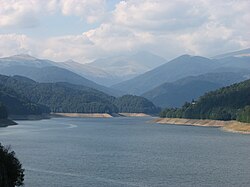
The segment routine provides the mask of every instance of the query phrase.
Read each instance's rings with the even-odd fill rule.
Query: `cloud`
[[[40,54],[36,54],[41,57],[48,58],[48,57],[53,60],[62,61],[68,60],[69,59],[73,59],[84,63],[85,62],[92,58],[93,58],[95,47],[94,49],[93,44],[86,36],[82,35],[67,35],[69,36],[57,37],[50,38],[42,43]]]
[[[39,20],[44,16],[48,14],[55,14],[59,12],[64,16],[70,16],[72,15],[80,17],[80,19],[85,20],[89,23],[93,23],[102,19],[103,19],[105,12],[105,1],[103,0],[54,0],[17,0],[19,1],[13,0],[0,0],[0,27],[13,27],[20,28],[35,27],[39,24]]]
[[[26,35],[8,34],[3,34],[5,35],[0,35],[0,56],[9,56],[17,54],[25,53],[29,54],[31,53],[30,49],[32,48],[32,42]]]
[[[144,48],[148,49],[153,48],[155,52],[166,57],[174,57],[182,53],[189,53],[199,55],[204,55],[209,56],[227,51],[236,50],[250,46],[250,32],[249,28],[250,22],[250,1],[246,0],[241,0],[237,1],[231,0],[226,1],[222,0],[215,1],[211,0],[204,0],[200,1],[190,0],[181,0],[171,1],[157,0],[153,1],[149,0],[141,0],[135,1],[129,0],[127,1],[122,1],[116,5],[116,8],[113,12],[113,24],[122,27],[128,28],[139,35],[141,33],[145,34],[146,33],[151,36],[151,42],[145,45]]]
[[[13,26],[18,27],[33,27],[38,24],[37,15],[36,15],[39,9],[36,3],[36,1],[27,1],[19,0],[21,1],[9,0],[11,1],[0,0],[0,28],[3,27]]]
[[[115,11],[113,12],[114,16],[115,23],[138,29],[142,30],[165,31],[170,31],[188,28],[201,25],[207,19],[207,15],[204,7],[200,6],[196,1],[189,1],[183,0],[171,1],[155,0],[157,1],[145,0],[140,0],[136,1],[123,1],[117,4]]]
[[[227,51],[236,50],[250,46],[250,36],[249,32],[250,18],[250,14],[248,10],[250,7],[250,2],[245,0],[239,1],[225,1],[221,0],[217,1],[207,0],[199,1],[183,0],[171,1],[157,0],[153,1],[149,0],[138,0],[136,1],[129,0],[119,2],[111,13],[110,19],[106,22],[102,24],[97,28],[83,33],[93,42],[96,47],[97,51],[101,50],[106,52],[106,56],[113,53],[143,50],[148,50],[168,58],[173,58],[184,53],[189,53],[195,55],[201,55],[210,56]]]
[[[55,14],[60,12],[62,17],[66,16],[73,15],[85,20],[90,24],[94,22],[99,24],[95,28],[85,31],[81,34],[45,38],[43,41],[24,35],[17,35],[13,34],[4,36],[6,43],[10,42],[13,48],[2,49],[5,45],[0,45],[0,50],[8,54],[21,51],[28,51],[39,57],[47,58],[55,60],[63,60],[72,59],[81,62],[86,62],[97,58],[138,51],[143,50],[147,50],[169,59],[185,53],[196,55],[212,56],[217,54],[240,49],[250,47],[250,31],[249,27],[250,23],[250,0],[220,0],[216,1],[210,0],[178,0],[174,1],[156,0],[128,0],[118,2],[113,10],[107,9],[106,4],[104,0],[95,0],[91,1],[83,0],[59,0],[41,1],[31,0],[29,5],[22,0],[18,1],[21,4],[4,3],[9,1],[0,0],[0,16],[0,26],[24,24],[21,20],[30,14],[34,16],[31,22],[34,26],[39,20],[39,15],[42,10],[47,14]],[[24,47],[20,47],[21,42]]]
[[[241,47],[239,40],[238,42],[233,39],[233,33],[232,29],[230,29],[222,25],[214,23],[210,23],[206,24],[194,31],[189,33],[183,33],[176,37],[183,45],[186,49],[189,49],[190,53],[197,55],[204,54],[210,56],[213,54],[223,53],[223,51],[232,49],[230,48],[233,47],[237,47],[239,50]]]
[[[88,23],[93,23],[100,20],[105,13],[105,1],[103,0],[61,0],[59,4],[60,6],[61,12],[65,15],[74,15],[79,16],[84,19],[86,19]]]

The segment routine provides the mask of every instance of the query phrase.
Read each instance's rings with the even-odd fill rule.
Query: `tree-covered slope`
[[[54,66],[37,67],[24,65],[13,65],[5,67],[3,67],[0,63],[0,73],[6,75],[17,75],[24,76],[41,83],[49,83],[64,82],[68,82],[68,83],[80,85],[96,89],[108,94],[116,96],[120,95],[120,92],[119,92],[115,90],[98,84],[79,75],[73,72],[66,69]]]
[[[218,59],[211,59],[199,56],[195,56],[183,55],[172,60],[152,70],[145,73],[134,78],[120,83],[112,86],[112,88],[118,89],[130,94],[134,94],[141,95],[146,92],[151,90],[162,84],[169,82],[174,82],[180,79],[190,76],[196,76],[208,73],[215,73],[230,72],[241,73],[246,71],[250,71],[250,56],[234,57],[229,57]]]
[[[114,78],[116,78],[104,71],[99,68],[95,68],[85,64],[81,64],[70,60],[63,62],[56,62],[44,59],[40,59],[30,56],[26,54],[18,54],[20,55],[9,56],[11,57],[0,58],[0,74],[11,75],[19,75],[28,77],[39,82],[39,77],[43,75],[40,72],[35,74],[34,75],[34,71],[30,71],[27,69],[32,69],[32,68],[36,71],[45,67],[52,67],[50,66],[59,67],[65,69],[66,69],[79,75],[95,82],[97,81],[95,80],[103,80],[100,82],[110,81]]]
[[[8,116],[7,107],[6,109],[5,105],[3,105],[0,101],[0,119],[6,119]]]
[[[195,119],[211,119],[228,120],[237,119],[241,121],[246,121],[250,122],[249,120],[250,112],[249,114],[250,98],[250,79],[230,86],[224,87],[215,91],[210,92],[204,95],[198,99],[198,101],[192,103],[188,103],[184,104],[182,108],[178,109],[167,109],[162,112],[161,116],[172,117],[190,118]]]
[[[197,76],[186,77],[177,81],[169,83],[165,83],[143,94],[142,96],[148,99],[158,106],[165,107],[181,107],[185,102],[189,102],[196,99],[201,96],[206,92],[215,90],[224,86],[227,86],[247,79],[247,73],[238,73],[227,72],[223,73],[209,73]]]
[[[87,87],[83,91],[83,85],[82,90],[78,89],[72,88],[74,87],[66,86],[71,84],[63,83],[38,83],[30,79],[24,77],[18,76],[11,77],[5,76],[0,76],[0,84],[4,85],[6,88],[14,90],[20,97],[29,98],[31,102],[49,107],[52,112],[115,112],[117,111],[116,107],[112,103],[113,97],[107,95],[101,92]]]
[[[6,107],[7,111],[9,115],[39,115],[45,113],[50,113],[50,109],[48,107],[32,102],[26,97],[23,95],[18,94],[17,92],[5,85],[0,83],[0,102],[4,104]]]
[[[120,112],[137,113],[139,112],[140,113],[154,114],[158,113],[160,109],[156,107],[155,106],[153,103],[146,99],[142,97],[130,95],[124,95],[124,96],[117,98],[114,102]]]
[[[69,70],[70,71],[96,83],[102,85],[109,86],[134,77],[158,66],[165,63],[165,59],[159,56],[150,53],[145,51],[143,51],[135,54],[117,55],[110,57],[98,59],[90,63],[87,63],[83,61],[78,63],[72,60],[68,60],[63,62],[55,62],[50,60],[44,59],[40,59],[30,56],[26,54],[21,54],[3,58],[0,58],[0,74],[11,75],[20,75],[28,77],[39,82],[36,78],[36,76],[33,77],[29,76],[29,72],[24,69],[18,69],[14,67],[20,66],[29,68],[31,67],[36,68],[41,68],[50,66],[54,66]],[[71,82],[69,83],[76,84]]]
[[[134,78],[120,83],[112,86],[112,88],[124,91],[130,94],[138,94],[140,95],[166,82],[172,82],[185,77],[193,75],[198,75],[206,73],[214,68],[214,62],[207,58],[196,56],[183,55],[168,62],[152,70],[145,73]]]
[[[43,105],[47,107],[53,112],[61,112],[84,113],[108,113],[125,112],[125,110],[121,107],[124,103],[117,98],[108,95],[104,93],[94,89],[88,87],[70,84],[68,83],[38,83],[30,79],[24,77],[18,76],[11,77],[5,76],[0,75],[0,83],[3,88],[11,90],[10,93],[16,93],[17,98],[29,98],[30,101],[38,105]],[[141,97],[130,97],[134,99],[132,102],[128,100],[127,101],[133,109],[133,112],[140,112],[144,111],[149,113],[148,106],[147,104],[143,105],[145,103],[149,102],[148,100]],[[156,112],[157,108],[152,104],[151,112],[154,113]],[[139,100],[141,105],[135,105]],[[155,108],[155,111],[152,109]]]

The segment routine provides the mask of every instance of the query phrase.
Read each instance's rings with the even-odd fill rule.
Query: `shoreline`
[[[151,115],[143,113],[118,113],[118,115],[120,115],[122,117],[151,117]]]
[[[0,119],[0,129],[2,127],[6,127],[16,125],[19,124],[14,121],[10,119]]]
[[[152,116],[144,113],[115,113],[111,114],[105,113],[49,113],[51,114],[32,115],[11,115],[10,114],[9,119],[0,119],[0,127],[7,127],[12,125],[16,125],[19,124],[14,121],[15,120],[40,120],[47,119],[64,117],[81,118],[104,118],[123,117],[147,117]]]
[[[156,123],[161,124],[166,124],[181,125],[190,126],[209,127],[215,127],[219,128],[224,131],[233,133],[250,134],[250,123],[245,123],[232,120],[233,121],[229,121],[211,120],[192,119],[176,118],[159,118],[153,121]]]
[[[88,118],[112,118],[113,116],[107,113],[51,113],[50,116],[53,117],[73,117]]]
[[[42,114],[40,115],[9,115],[9,118],[12,120],[35,120],[50,119],[51,117],[51,115],[49,114]]]
[[[150,115],[143,113],[114,113],[110,114],[106,113],[51,113],[50,116],[53,117],[72,117],[89,118],[105,118],[122,117],[149,117]]]

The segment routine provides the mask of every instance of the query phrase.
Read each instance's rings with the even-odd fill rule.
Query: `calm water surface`
[[[150,123],[151,118],[117,118],[107,119],[53,118],[55,119],[36,121],[19,121],[19,125],[6,128],[0,128],[0,140],[5,146],[10,144],[23,164],[25,171],[25,187],[97,187],[101,186],[114,187],[133,186],[137,187],[180,186],[186,187],[190,186],[250,186],[250,136],[223,132],[215,128],[162,125]]]

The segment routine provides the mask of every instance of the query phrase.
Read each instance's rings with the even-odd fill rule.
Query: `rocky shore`
[[[51,117],[73,117],[90,118],[104,118],[121,117],[146,117],[151,116],[143,113],[116,113],[112,114],[104,113],[53,113],[52,112]]]
[[[143,113],[119,113],[119,115],[126,117],[150,117],[150,115]]]

